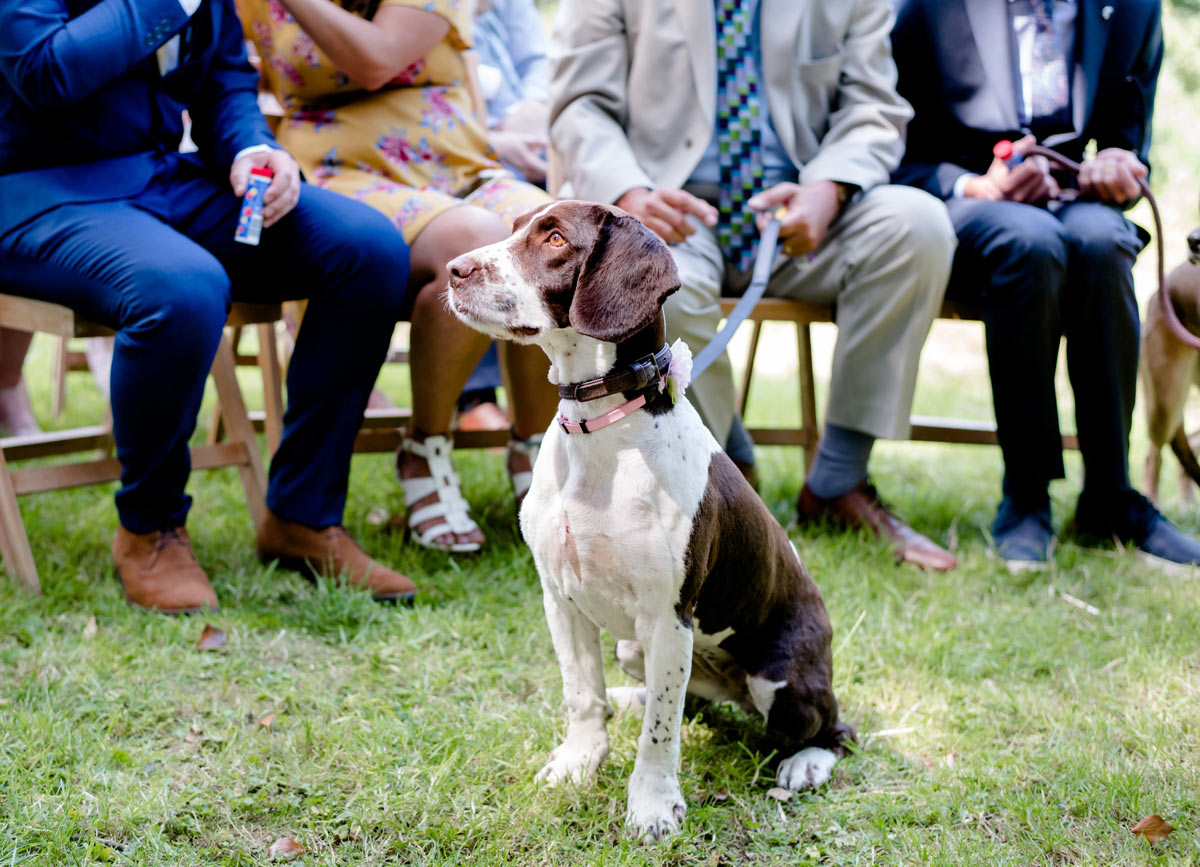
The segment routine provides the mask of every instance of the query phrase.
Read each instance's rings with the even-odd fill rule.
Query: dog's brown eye
[[[554,231],[549,234],[547,241],[552,247],[560,247],[566,245],[566,240],[559,231]]]

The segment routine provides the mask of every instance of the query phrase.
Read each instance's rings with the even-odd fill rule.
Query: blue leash
[[[751,281],[747,289],[728,316],[725,325],[696,357],[692,364],[691,378],[694,382],[726,348],[740,324],[746,320],[753,308],[763,296],[767,287],[776,253],[780,228],[780,220],[772,215],[761,233],[755,257]]]

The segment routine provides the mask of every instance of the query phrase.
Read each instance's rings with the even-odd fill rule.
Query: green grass
[[[532,778],[565,729],[560,684],[530,556],[517,539],[499,455],[460,454],[467,493],[490,541],[485,555],[459,559],[417,550],[366,521],[371,511],[400,507],[389,456],[356,457],[347,522],[371,553],[416,577],[423,592],[414,608],[379,607],[360,595],[261,567],[252,556],[253,537],[234,471],[193,474],[191,533],[224,605],[209,621],[225,631],[229,643],[214,653],[195,649],[204,619],[149,616],[126,607],[106,554],[115,520],[108,487],[25,497],[21,503],[46,593],[33,599],[0,580],[0,865],[247,865],[265,863],[270,842],[288,835],[306,847],[305,864],[1192,864],[1199,859],[1200,582],[1146,570],[1131,554],[1062,545],[1053,572],[1013,579],[988,558],[986,539],[1001,468],[995,449],[886,443],[872,467],[884,494],[908,520],[955,548],[963,565],[945,576],[898,566],[876,544],[852,535],[790,531],[821,587],[835,627],[835,679],[843,711],[863,735],[862,750],[839,765],[830,786],[781,803],[768,797],[776,757],[760,723],[728,708],[699,708],[685,725],[681,771],[689,812],[684,831],[666,847],[628,841],[621,822],[639,726],[629,717],[612,723],[613,752],[596,783],[579,790],[543,791]],[[987,416],[986,375],[975,363],[952,375],[927,359],[917,410]],[[762,449],[765,500],[786,527],[801,477],[802,457],[790,449]],[[756,382],[752,421],[787,422],[795,384],[785,377]],[[46,418],[49,342],[39,337],[28,366],[39,416]],[[89,418],[101,404],[85,375],[72,375],[67,425]],[[1150,812],[1164,816],[1178,830],[1153,849],[1127,829]],[[1056,519],[1068,516],[1079,482],[1075,460],[1071,479],[1055,485]],[[1171,507],[1171,515],[1194,532],[1196,516]],[[700,795],[725,790],[728,800],[701,804]],[[99,634],[84,634],[93,615]]]

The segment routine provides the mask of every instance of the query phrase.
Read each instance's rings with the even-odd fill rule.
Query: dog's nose
[[[1188,246],[1190,251],[1193,256],[1200,255],[1200,228],[1197,228],[1190,233],[1188,237]]]
[[[473,273],[477,270],[477,265],[474,259],[467,255],[463,255],[455,258],[448,265],[448,269],[451,276],[459,281],[465,280]]]

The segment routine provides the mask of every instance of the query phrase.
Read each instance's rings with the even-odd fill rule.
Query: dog
[[[1191,385],[1200,383],[1200,351],[1186,345],[1172,334],[1161,314],[1157,296],[1151,298],[1142,329],[1140,366],[1150,447],[1145,466],[1144,487],[1151,501],[1158,502],[1158,486],[1162,465],[1162,447],[1169,443],[1180,465],[1180,491],[1185,504],[1192,502],[1192,481],[1200,485],[1200,466],[1184,429],[1184,408]],[[1189,259],[1168,274],[1165,290],[1182,324],[1194,334],[1200,334],[1200,227],[1188,235]]]
[[[618,663],[646,687],[635,691],[644,711],[625,819],[634,835],[662,839],[678,831],[687,811],[677,776],[685,692],[707,700],[732,701],[761,716],[780,745],[801,747],[778,766],[777,782],[787,790],[821,786],[855,735],[840,719],[832,687],[831,628],[820,593],[786,534],[681,394],[691,360],[685,346],[665,347],[662,303],[680,284],[668,247],[633,217],[613,206],[561,201],[517,219],[511,238],[450,261],[447,303],[463,322],[495,338],[539,344],[551,358],[550,380],[559,384],[561,415],[546,434],[520,514],[520,530],[532,551],[542,584],[545,611],[560,665],[568,720],[566,736],[537,776],[550,785],[592,777],[610,749],[605,724],[613,712],[608,697],[628,705],[630,689],[606,692],[599,630],[616,637]]]

